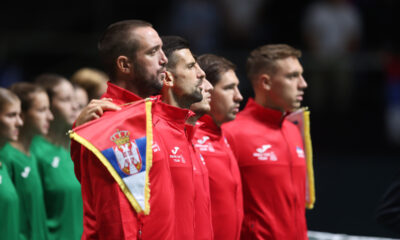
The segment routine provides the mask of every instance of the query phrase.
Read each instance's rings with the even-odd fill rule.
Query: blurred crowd
[[[70,141],[67,133],[83,108],[88,104],[89,99],[98,98],[106,91],[107,75],[100,70],[88,68],[81,68],[71,77],[71,81],[60,75],[52,73],[44,73],[36,77],[33,82],[18,82],[11,85],[8,89],[0,88],[0,160],[0,182],[1,186],[0,201],[3,216],[12,217],[7,221],[20,224],[11,224],[6,228],[2,228],[2,236],[8,239],[20,239],[24,237],[31,239],[79,239],[82,233],[82,206],[81,187],[75,176],[73,163],[70,156]]]

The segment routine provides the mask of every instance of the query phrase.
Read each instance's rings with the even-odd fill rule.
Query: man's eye
[[[157,49],[152,49],[150,52],[151,55],[154,55],[157,51]]]
[[[235,86],[233,85],[227,85],[229,86],[225,86],[224,89],[226,90],[230,90],[235,88]]]

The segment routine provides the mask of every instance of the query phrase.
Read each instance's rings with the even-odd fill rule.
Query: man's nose
[[[168,62],[168,60],[165,54],[161,48],[160,52],[161,52],[160,64],[163,65],[167,64]]]

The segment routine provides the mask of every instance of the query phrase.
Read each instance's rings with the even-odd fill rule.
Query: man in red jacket
[[[154,134],[153,145],[153,163],[149,173],[150,189],[150,215],[136,212],[119,186],[99,159],[90,151],[75,141],[71,141],[71,156],[74,162],[76,175],[81,184],[84,209],[84,231],[81,239],[175,239],[175,201],[174,190],[168,162],[165,157],[166,153],[165,148],[158,134]],[[107,91],[103,96],[122,108],[142,98],[157,94],[162,87],[167,58],[162,50],[162,41],[156,32],[149,23],[137,20],[128,20],[115,23],[109,26],[100,40],[98,45],[100,54],[110,78]],[[83,113],[83,122],[98,116],[99,110],[102,114],[102,108],[116,109],[115,105],[109,104],[107,108],[102,105],[86,108],[87,111]],[[110,141],[108,137],[104,141]]]
[[[201,101],[203,97],[202,93],[205,75],[203,70],[198,65],[189,48],[188,42],[183,38],[176,36],[166,36],[162,37],[163,45],[163,49],[169,61],[167,65],[166,77],[164,81],[164,86],[161,92],[162,98],[166,104],[163,108],[165,114],[161,115],[155,115],[154,118],[157,118],[155,128],[162,129],[161,134],[167,146],[171,149],[169,157],[172,178],[174,184],[176,203],[175,214],[176,212],[176,235],[177,239],[197,239],[202,240],[213,239],[212,225],[211,220],[211,208],[208,177],[207,169],[201,157],[192,144],[192,140],[195,128],[191,125],[185,123],[194,113],[188,110],[193,103]]]
[[[288,113],[300,107],[304,92],[307,85],[302,75],[303,69],[298,59],[302,52],[284,44],[262,46],[253,50],[247,60],[247,74],[252,84],[255,94],[255,98],[249,100],[244,110],[240,112],[235,120],[222,126],[238,162],[242,178],[244,202],[244,221],[241,239],[255,239],[300,240],[307,239],[307,229],[305,215],[306,170],[302,137],[297,127],[284,118]]]
[[[198,62],[201,68],[206,72],[206,76],[215,89],[211,93],[211,99],[210,106],[201,103],[195,103],[190,108],[197,113],[203,111],[201,117],[197,122],[198,127],[193,140],[194,145],[201,153],[205,160],[209,175],[212,216],[214,239],[219,240],[238,240],[240,237],[240,233],[243,217],[243,202],[241,180],[236,158],[234,156],[226,139],[221,130],[221,124],[233,120],[239,110],[239,105],[243,98],[238,90],[239,81],[235,73],[235,65],[225,58],[211,54],[206,54],[198,57]]]

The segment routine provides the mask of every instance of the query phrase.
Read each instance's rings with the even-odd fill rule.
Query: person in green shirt
[[[53,113],[55,120],[51,122],[49,132],[47,136],[51,143],[55,144],[55,145],[64,147],[66,149],[70,149],[70,139],[68,134],[66,134],[71,128],[76,118],[78,109],[78,105],[75,99],[75,94],[74,89],[70,81],[62,76],[55,74],[49,73],[45,73],[40,75],[35,79],[35,83],[44,88],[49,96],[51,112]]]
[[[46,92],[41,88],[33,84],[20,82],[12,85],[11,89],[19,98],[21,102],[21,117],[24,123],[18,135],[18,140],[6,144],[1,150],[0,157],[7,166],[9,174],[14,184],[19,198],[20,214],[19,213],[20,220],[21,234],[23,239],[36,240],[45,240],[49,239],[46,223],[46,216],[42,185],[37,166],[36,158],[31,154],[30,147],[34,135],[39,134],[46,134],[49,128],[49,124],[53,117],[49,109],[49,101]]]
[[[0,231],[2,238],[10,240],[18,240],[20,232],[19,213],[19,199],[13,183],[8,172],[8,169],[0,157],[0,211],[1,215],[0,222]],[[17,96],[7,89],[0,88],[0,153],[8,141],[14,141],[18,139],[18,132],[23,123],[20,117],[21,109],[21,103]]]
[[[70,82],[61,76],[53,74],[43,74],[36,78],[36,83],[45,88],[50,98],[50,106],[51,110],[54,115],[54,120],[51,122],[48,135],[37,135],[33,140],[31,147],[31,151],[38,160],[38,165],[42,180],[43,185],[47,216],[47,224],[49,228],[51,239],[60,240],[74,240],[80,239],[83,231],[83,207],[80,183],[77,180],[74,173],[74,166],[70,156],[69,147],[70,142],[69,138],[65,133],[71,128],[76,116],[77,106],[75,100],[74,89]]]

